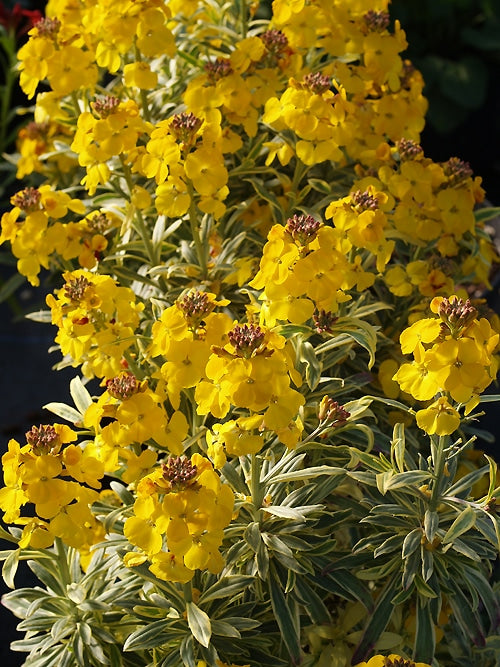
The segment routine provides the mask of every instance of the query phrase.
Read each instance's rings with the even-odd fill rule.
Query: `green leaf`
[[[386,491],[393,490],[404,487],[409,487],[418,486],[430,478],[430,473],[427,471],[412,470],[401,473],[397,473],[393,475],[387,480],[385,488]]]
[[[228,623],[224,621],[218,620],[212,620],[211,623],[212,634],[227,637],[237,638],[237,639],[241,638],[241,633],[235,627]]]
[[[81,414],[76,410],[74,408],[63,403],[55,402],[50,402],[52,403],[44,404],[43,408],[55,414],[59,417],[71,423],[76,426],[83,427],[83,418]]]
[[[485,642],[485,632],[478,614],[473,611],[472,606],[469,600],[463,593],[460,588],[462,584],[451,577],[447,583],[451,590],[447,598],[452,609],[454,615],[465,635],[469,637],[476,646],[484,646]]]
[[[15,550],[11,551],[10,555],[6,558],[2,568],[2,576],[6,585],[10,588],[15,590],[15,585],[14,580],[17,570],[19,562],[20,552],[20,548]]]
[[[445,544],[455,541],[458,537],[471,529],[475,525],[476,519],[476,512],[472,507],[467,506],[454,521],[443,537],[442,543]]]
[[[487,497],[489,501],[493,496],[496,484],[497,474],[498,467],[496,461],[492,458],[485,454],[485,458],[488,460],[489,466],[489,479],[490,477],[489,486]]]
[[[439,516],[437,512],[427,509],[425,513],[424,520],[424,532],[428,542],[432,543],[434,539],[439,526]]]
[[[138,628],[128,636],[123,646],[123,651],[144,650],[158,647],[166,643],[174,638],[176,633],[173,628],[169,628],[166,620],[163,619]],[[185,635],[185,631],[181,634]],[[180,634],[178,630],[177,634]]]
[[[302,521],[306,520],[304,514],[297,509],[290,507],[283,506],[279,505],[275,505],[271,506],[268,506],[264,508],[261,508],[261,511],[271,514],[276,517],[288,519],[293,519]]]
[[[417,598],[416,621],[416,631],[414,647],[413,660],[419,662],[423,662],[430,665],[434,658],[435,648],[435,631],[430,606],[426,600],[419,595]]]
[[[179,650],[179,654],[181,658],[184,665],[188,667],[195,667],[196,663],[194,653],[194,644],[192,636],[187,636],[183,640]],[[180,667],[178,663],[178,657],[177,660],[174,664],[178,667]]]
[[[403,573],[401,581],[402,589],[407,590],[412,586],[413,582],[418,570],[421,563],[421,558],[419,552],[415,551],[407,557],[404,561]]]
[[[212,633],[211,624],[209,616],[194,603],[192,602],[186,602],[187,619],[188,625],[194,638],[204,647],[209,647],[211,635]]]
[[[371,611],[373,607],[373,600],[365,584],[356,576],[351,572],[343,568],[309,577],[319,587],[334,594],[342,597],[347,600],[357,600],[363,604],[368,611]]]
[[[377,599],[376,606],[370,614],[368,622],[364,630],[362,637],[355,650],[352,659],[352,664],[356,664],[365,660],[373,649],[373,647],[385,629],[390,619],[394,609],[392,601],[395,591],[400,587],[400,581],[398,577],[391,578]]]
[[[421,547],[421,556],[422,566],[421,570],[423,579],[427,582],[431,577],[434,571],[434,560],[433,551],[426,549],[423,544]]]
[[[421,545],[422,532],[421,528],[416,528],[409,533],[408,533],[404,539],[402,547],[402,558],[406,558],[416,551],[416,549]]]
[[[349,336],[365,349],[368,351],[369,355],[368,369],[371,369],[375,362],[375,356],[377,341],[377,329],[366,321],[355,318],[339,318],[335,324],[334,331],[338,331]]]
[[[25,318],[34,321],[42,323],[52,323],[52,314],[50,310],[46,310],[44,311],[40,310],[40,311],[33,312],[25,315]]]
[[[302,341],[298,351],[298,357],[301,362],[305,363],[306,367],[305,375],[307,383],[313,392],[319,383],[321,376],[321,365],[316,355],[314,347],[307,341]]]
[[[235,597],[241,593],[250,589],[251,585],[254,581],[254,577],[249,575],[230,575],[223,577],[201,594],[199,601],[201,603],[205,603],[217,599],[232,597],[234,602]]]
[[[296,577],[295,594],[299,599],[300,602],[304,605],[307,612],[313,623],[318,625],[331,624],[332,621],[331,616],[326,606],[321,598],[311,586],[309,581],[303,577]]]
[[[482,207],[477,209],[474,213],[474,215],[476,222],[481,223],[487,222],[500,216],[500,207]],[[482,400],[486,397],[481,397],[479,402],[489,402],[486,400]],[[496,401],[500,400],[500,396],[496,394]]]
[[[70,385],[70,393],[75,405],[79,412],[83,415],[92,403],[92,399],[90,394],[85,387],[80,378],[77,376],[71,380]]]
[[[331,186],[325,181],[320,179],[314,178],[308,178],[307,181],[312,189],[323,194],[327,194],[327,195],[331,193]]]
[[[113,480],[110,484],[111,489],[117,494],[120,499],[126,506],[134,504],[135,498],[133,495],[126,487],[123,483]]]
[[[18,544],[19,540],[19,538],[14,537],[12,534],[7,531],[0,525],[0,539],[2,539],[15,544]],[[7,551],[0,552],[0,560],[2,560],[6,557],[7,557],[10,551],[11,550]]]
[[[299,663],[301,650],[299,632],[295,622],[294,616],[281,589],[279,578],[275,572],[271,572],[271,577],[269,581],[269,588],[270,596],[274,617],[280,629],[282,638],[294,665]]]
[[[438,593],[421,577],[417,574],[414,580],[416,589],[422,597],[427,598],[433,599],[438,597]]]
[[[260,579],[264,580],[267,579],[268,574],[269,570],[269,556],[268,551],[264,543],[262,541],[258,550],[254,557]]]
[[[375,558],[385,554],[401,550],[402,535],[393,535],[387,539],[379,546],[375,549],[373,554]]]
[[[393,430],[393,437],[391,443],[391,454],[397,467],[400,472],[404,472],[405,468],[405,442],[404,423],[395,423]]]
[[[254,553],[257,553],[261,543],[261,536],[259,523],[252,522],[247,525],[243,537]]]
[[[312,466],[301,470],[297,470],[292,472],[279,474],[268,478],[272,483],[279,482],[286,482],[312,479],[322,475],[326,475],[330,476],[334,475],[340,477],[345,475],[346,473],[345,469],[326,465],[320,466]]]

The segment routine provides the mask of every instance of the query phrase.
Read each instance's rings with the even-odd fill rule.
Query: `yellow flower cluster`
[[[38,188],[29,187],[16,193],[10,200],[14,207],[2,216],[1,223],[0,244],[9,240],[13,254],[17,257],[17,268],[20,274],[26,276],[31,284],[37,287],[40,283],[39,276],[42,267],[48,269],[55,255],[63,262],[76,258],[80,266],[89,269],[95,266],[108,245],[108,238],[119,225],[119,219],[113,212],[104,210],[95,210],[82,219],[68,222],[63,221],[70,211],[81,216],[87,211],[81,200],[72,198],[64,192],[54,190],[48,185],[42,185]]]
[[[268,241],[264,247],[259,271],[249,285],[262,291],[261,298],[263,302],[261,317],[267,326],[273,327],[277,320],[288,320],[295,323],[301,323],[311,318],[315,309],[336,312],[339,304],[351,298],[342,290],[351,288],[357,281],[357,276],[353,281],[348,279],[350,266],[347,257],[341,250],[339,238],[331,227],[324,226],[311,216],[301,214],[288,219],[286,226],[274,225],[268,235]],[[356,274],[355,268],[352,273]]]
[[[2,458],[5,488],[0,489],[0,507],[4,512],[4,521],[24,526],[20,540],[19,547],[47,548],[57,536],[70,546],[82,548],[95,542],[97,523],[89,506],[99,498],[100,479],[104,476],[104,465],[89,452],[72,443],[77,440],[77,434],[67,425],[57,424],[34,426],[26,434],[27,444],[21,447],[17,440],[11,439],[7,451]],[[34,505],[35,517],[20,517],[20,509],[28,503]]]
[[[74,366],[81,365],[83,373],[90,378],[94,376],[109,378],[118,374],[127,364],[123,354],[134,344],[134,335],[144,304],[136,302],[135,294],[130,288],[118,286],[112,277],[89,272],[83,269],[64,273],[65,286],[56,291],[56,298],[51,293],[47,297],[47,303],[51,310],[53,323],[59,330],[55,340]]]
[[[301,377],[293,366],[293,356],[286,343],[285,338],[265,328],[251,324],[235,325],[228,333],[229,342],[223,347],[214,347],[205,368],[207,378],[198,384],[195,393],[198,414],[204,415],[209,413],[220,419],[227,415],[231,407],[245,408],[252,413],[259,413],[260,429],[273,430],[286,445],[295,446],[303,426],[297,418],[298,409],[304,404],[304,396],[290,387],[290,380],[298,387],[301,383]],[[250,420],[239,420],[235,423],[230,422],[216,430],[221,441],[226,442],[227,429],[233,427],[248,432],[257,426],[257,417],[253,416]],[[235,454],[246,453],[257,450],[255,444],[250,445],[246,436],[233,449]]]
[[[151,441],[156,449],[166,449],[177,456],[183,452],[182,443],[188,433],[188,424],[183,412],[176,411],[169,417],[165,409],[163,396],[150,390],[145,382],[141,382],[128,370],[106,381],[106,389],[100,397],[87,408],[84,415],[84,425],[92,429],[95,435],[94,441],[87,446],[87,450],[103,463],[107,473],[113,473],[123,467],[122,478],[128,483],[133,483],[152,467],[158,458],[155,450],[145,449],[137,454],[129,445],[139,446]]]
[[[141,550],[129,552],[125,557],[126,565],[133,566],[149,561],[149,569],[161,580],[184,582],[190,581],[197,569],[207,569],[213,573],[219,573],[223,566],[223,560],[219,551],[223,536],[223,530],[231,520],[233,510],[234,496],[230,486],[222,483],[208,460],[199,454],[194,454],[190,459],[183,457],[170,457],[150,474],[144,477],[137,486],[137,496],[134,506],[134,515],[125,522],[124,533],[130,543]]]
[[[413,353],[413,362],[403,364],[394,376],[402,390],[420,401],[432,400],[437,394],[441,394],[430,406],[417,412],[417,424],[428,433],[442,435],[454,432],[460,424],[459,412],[449,404],[449,398],[460,404],[466,404],[466,413],[477,404],[479,395],[495,379],[498,368],[498,360],[494,355],[500,336],[494,331],[486,318],[477,319],[477,311],[468,300],[464,301],[456,296],[448,298],[436,297],[431,301],[431,310],[439,317],[421,319],[402,332],[400,339],[403,353]]]

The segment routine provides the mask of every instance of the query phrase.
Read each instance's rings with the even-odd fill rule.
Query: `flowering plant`
[[[180,0],[49,0],[46,17],[36,24],[18,55],[21,87],[35,101],[34,120],[18,134],[17,177],[26,180],[1,220],[0,243],[9,243],[20,273],[35,287],[43,267],[60,280],[46,300],[49,310],[31,315],[57,327],[58,365],[76,368],[69,390],[75,405],[50,402],[45,407],[61,421],[31,427],[24,442],[10,441],[3,459],[4,481],[0,501],[12,549],[2,552],[4,579],[14,590],[3,597],[27,635],[11,647],[29,654],[25,664],[218,667],[271,665],[405,667],[497,664],[500,653],[498,588],[493,573],[500,537],[496,506],[498,485],[496,461],[474,449],[477,410],[497,372],[500,322],[480,297],[497,256],[483,223],[496,211],[477,208],[484,196],[480,181],[458,157],[436,164],[418,145],[426,108],[421,75],[400,55],[407,45],[398,21],[391,28],[385,0],[273,0],[272,12],[244,1]],[[18,561],[28,561],[41,586],[15,589]]]

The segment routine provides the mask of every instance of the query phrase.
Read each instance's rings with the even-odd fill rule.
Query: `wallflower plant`
[[[500,660],[499,591],[494,568],[500,545],[497,499],[500,491],[496,462],[478,449],[480,404],[499,397],[483,394],[497,376],[500,321],[482,298],[498,258],[484,223],[498,211],[482,208],[481,179],[457,156],[439,164],[425,155],[419,141],[427,108],[421,75],[403,55],[407,40],[398,20],[391,26],[386,0],[274,0],[272,5],[218,0],[51,0],[18,53],[20,84],[34,106],[34,119],[19,132],[14,160],[20,185],[1,221],[0,240],[15,256],[19,274],[36,287],[48,272],[57,285],[46,299],[48,310],[31,315],[55,326],[56,368],[75,368],[70,390],[74,405],[49,401],[47,423],[33,425],[22,442],[11,439],[2,458],[4,485],[0,492],[4,539],[13,545],[1,553],[4,580],[12,590],[2,598],[26,635],[12,644],[30,666],[303,667],[493,667]],[[16,588],[16,570],[24,560],[41,583],[33,588]]]

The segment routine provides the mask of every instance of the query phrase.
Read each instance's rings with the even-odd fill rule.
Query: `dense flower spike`
[[[4,578],[11,587],[17,562],[28,558],[44,586],[4,596],[29,634],[15,647],[30,653],[26,663],[214,666],[257,667],[266,664],[350,667],[429,667],[423,662],[488,667],[499,662],[497,593],[491,573],[498,554],[498,475],[495,462],[473,448],[480,395],[498,375],[500,320],[478,295],[490,286],[492,264],[499,260],[485,223],[495,211],[474,209],[485,199],[480,180],[459,157],[436,163],[419,145],[427,107],[421,74],[403,55],[407,39],[398,21],[391,22],[387,0],[273,0],[272,4],[215,0],[49,0],[45,19],[33,25],[19,53],[20,86],[33,103],[33,117],[19,133],[13,160],[22,183],[1,218],[0,244],[12,251],[19,272],[34,286],[49,278],[48,310],[33,317],[53,322],[60,367],[75,369],[68,391],[75,406],[51,401],[44,407],[70,424],[33,424],[22,443],[12,438],[2,459],[4,481],[0,504],[14,549],[1,551]],[[16,276],[1,288],[8,297],[21,279]]]

